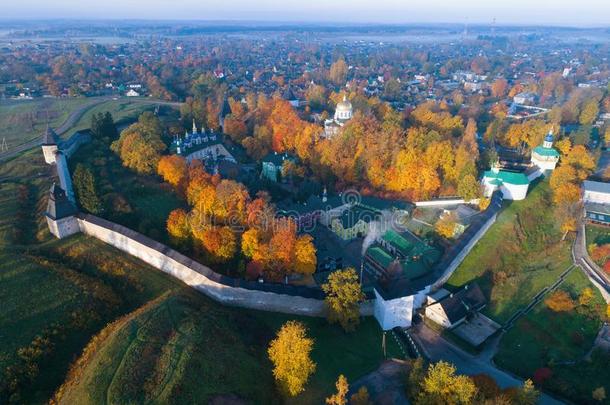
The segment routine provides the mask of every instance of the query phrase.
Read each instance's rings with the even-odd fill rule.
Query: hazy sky
[[[52,18],[88,18],[173,19],[285,21],[350,22],[385,22],[392,23],[427,22],[490,23],[495,16],[498,24],[524,24],[599,25],[610,26],[610,0],[397,0],[110,0],[2,0],[0,18],[25,18],[29,19]]]

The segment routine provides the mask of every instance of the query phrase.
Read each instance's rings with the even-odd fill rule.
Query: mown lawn
[[[559,288],[568,292],[576,301],[584,288],[592,288],[595,294],[591,303],[585,306],[579,304],[574,311],[556,313],[548,309],[544,302],[536,306],[531,313],[520,319],[502,338],[495,360],[498,365],[527,378],[533,378],[537,369],[547,367],[551,369],[553,376],[542,385],[569,398],[579,404],[591,400],[591,390],[605,385],[606,390],[610,390],[610,370],[607,366],[603,368],[596,367],[596,373],[586,372],[583,376],[582,372],[603,360],[602,355],[595,355],[592,363],[583,359],[591,349],[604,317],[605,303],[598,291],[593,287],[579,268],[573,270],[566,280]],[[605,356],[606,362],[610,360],[610,356]]]
[[[448,281],[446,285],[449,289],[456,289],[472,281],[476,281],[490,300],[483,312],[498,322],[503,324],[517,310],[527,305],[540,290],[552,284],[571,263],[570,251],[571,240],[561,241],[561,234],[551,206],[548,182],[544,181],[533,186],[525,200],[508,202],[499,215],[496,222],[476,245]]]

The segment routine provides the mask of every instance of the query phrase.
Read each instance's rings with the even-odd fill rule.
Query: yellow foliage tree
[[[352,268],[346,268],[346,269],[335,271],[328,278],[327,282],[321,286],[326,295],[325,299],[325,303],[327,310],[327,317],[330,323],[339,322],[345,331],[353,331],[359,323],[359,303],[364,300],[364,295],[361,288],[356,271]]]
[[[456,227],[456,223],[454,215],[446,215],[438,221],[435,225],[435,230],[437,234],[447,239],[449,239],[453,237],[455,233]]]
[[[304,390],[304,386],[311,375],[316,370],[316,365],[312,360],[310,355],[313,348],[313,340],[307,336],[307,332],[303,324],[295,321],[289,321],[282,326],[275,339],[271,341],[268,351],[269,357],[274,366],[273,371],[274,376],[281,389],[290,396],[295,396]]]
[[[344,375],[340,375],[335,385],[336,385],[337,392],[329,397],[325,399],[326,404],[331,405],[347,405],[347,394],[349,390],[349,387],[347,379]]]
[[[317,263],[316,253],[316,249],[313,243],[313,238],[309,235],[305,234],[297,238],[295,245],[295,261],[294,268],[295,272],[306,275],[310,275],[315,272]]]
[[[427,373],[421,385],[421,391],[417,398],[416,404],[462,404],[466,405],[471,403],[477,390],[475,385],[471,378],[463,375],[456,375],[454,366],[443,361],[429,366]]]
[[[370,396],[368,390],[365,386],[361,386],[356,393],[351,396],[350,401],[350,405],[373,405],[373,403],[370,399]]]
[[[187,173],[187,165],[186,161],[183,157],[176,155],[170,155],[166,156],[163,156],[159,161],[157,168],[157,172],[167,182],[176,187],[182,183],[186,179]]]
[[[562,290],[559,290],[552,293],[545,301],[548,308],[555,312],[567,312],[573,310],[575,306],[575,303],[567,292]]]

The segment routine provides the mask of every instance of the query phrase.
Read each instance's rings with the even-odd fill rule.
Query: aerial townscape
[[[313,2],[307,4],[236,0],[214,5],[187,0],[117,2],[91,6],[72,0],[34,1],[2,6],[0,32],[0,404],[327,404],[331,405],[610,404],[610,19],[610,6],[589,0],[577,4],[467,1],[460,5],[446,0],[422,2]]]

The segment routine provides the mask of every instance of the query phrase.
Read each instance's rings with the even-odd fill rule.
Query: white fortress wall
[[[255,309],[313,316],[323,316],[325,312],[323,300],[256,290],[228,286],[212,280],[204,274],[217,275],[210,269],[161,244],[148,239],[126,228],[112,224],[112,228],[118,228],[122,231],[126,230],[147,242],[145,244],[115,229],[111,229],[97,222],[97,218],[87,215],[78,219],[80,230],[86,234],[92,236],[144,261],[154,267],[182,281],[203,293],[209,297],[224,304]],[[365,306],[364,311],[371,311]],[[147,246],[150,243],[156,247]],[[198,272],[192,268],[197,268]]]

